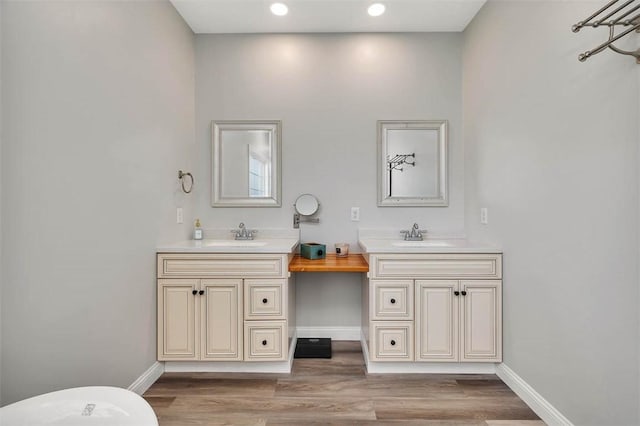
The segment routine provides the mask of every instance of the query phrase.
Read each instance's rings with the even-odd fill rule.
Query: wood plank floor
[[[359,342],[333,341],[333,359],[295,359],[292,374],[186,373],[166,373],[143,395],[156,412],[161,426],[180,425],[266,425],[430,425],[539,426],[544,424],[529,407],[525,404],[495,375],[375,374],[366,374],[364,361]]]

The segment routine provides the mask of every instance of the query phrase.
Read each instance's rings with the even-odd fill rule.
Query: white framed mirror
[[[238,121],[212,121],[212,207],[281,207],[281,121],[236,120]]]
[[[446,120],[425,120],[403,121],[378,121],[378,206],[448,206],[447,160],[448,140],[448,124]]]

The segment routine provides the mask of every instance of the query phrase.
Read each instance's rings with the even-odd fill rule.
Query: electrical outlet
[[[486,208],[481,208],[480,211],[480,223],[483,224],[488,224],[488,209]]]
[[[351,221],[359,221],[360,219],[360,211],[359,207],[352,207],[351,210]]]
[[[176,211],[176,218],[177,224],[183,224],[184,219],[183,214],[183,208],[179,207],[178,207]]]

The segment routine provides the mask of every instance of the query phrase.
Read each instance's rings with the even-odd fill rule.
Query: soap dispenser
[[[196,219],[195,224],[194,230],[194,234],[193,236],[194,240],[202,240],[203,238],[203,233],[199,219]]]

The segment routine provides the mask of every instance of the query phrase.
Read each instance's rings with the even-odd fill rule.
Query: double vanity
[[[502,332],[501,315],[502,253],[494,247],[473,244],[464,239],[428,239],[421,241],[400,240],[396,232],[360,230],[359,244],[363,252],[343,258],[301,262],[296,253],[299,241],[297,230],[262,232],[257,240],[231,240],[228,233],[206,235],[214,238],[160,246],[157,251],[158,360],[165,361],[165,371],[197,371],[290,372],[296,342],[295,277],[297,273],[350,272],[362,274],[361,339],[368,372],[386,372],[437,371],[446,365],[446,371],[485,371],[480,366],[501,362]]]

